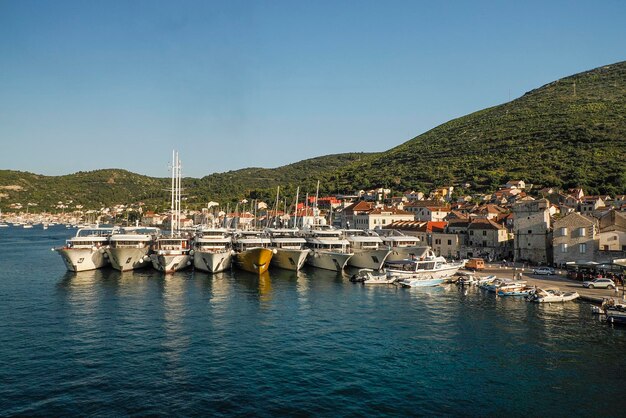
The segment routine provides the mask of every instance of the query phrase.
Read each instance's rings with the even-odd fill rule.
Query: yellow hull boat
[[[267,271],[273,254],[273,250],[266,248],[259,247],[257,248],[252,248],[236,254],[236,264],[238,268],[253,273],[261,274]]]

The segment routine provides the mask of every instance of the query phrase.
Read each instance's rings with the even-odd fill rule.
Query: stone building
[[[514,215],[514,261],[526,261],[537,264],[552,264],[552,245],[550,209],[550,202],[546,199],[531,200],[527,198],[515,204],[512,208]]]
[[[468,226],[467,243],[467,257],[482,257],[492,260],[511,259],[512,255],[512,248],[507,229],[502,225],[495,222],[489,219],[476,219]]]
[[[582,264],[595,261],[595,253],[599,250],[598,227],[598,221],[594,218],[575,212],[573,212],[555,221],[553,235],[554,263],[559,266],[564,265],[567,263]]]

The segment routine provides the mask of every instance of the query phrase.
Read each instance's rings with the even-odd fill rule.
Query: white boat
[[[306,246],[307,241],[299,234],[299,229],[295,228],[267,228],[265,231],[270,238],[271,242],[270,248],[275,249],[274,254],[271,259],[271,265],[280,268],[297,271],[303,266],[310,251]]]
[[[109,244],[109,239],[116,228],[87,228],[78,230],[75,236],[67,240],[65,246],[52,249],[60,254],[69,271],[77,272],[98,269],[110,265],[110,262],[106,250]]]
[[[396,282],[404,287],[430,287],[439,285],[443,283],[446,279],[443,277],[436,278],[431,276],[429,277],[423,276],[418,278],[408,278],[400,279]]]
[[[23,223],[23,228],[26,229],[32,229],[33,227],[34,226],[30,223],[25,223],[24,225]]]
[[[374,271],[367,269],[364,270],[370,270],[364,274],[366,278],[362,281],[364,285],[387,284],[394,284],[397,280],[397,278],[388,276],[384,273],[375,273]]]
[[[239,230],[234,233],[233,246],[235,253],[235,265],[239,268],[248,272],[262,274],[268,270],[271,260],[274,254],[274,250],[270,248],[271,242],[270,238],[262,231],[254,230]]]
[[[533,302],[540,303],[565,302],[574,300],[580,297],[577,292],[562,292],[558,289],[549,289],[537,288],[534,292],[530,293],[527,297],[528,300]]]
[[[368,268],[379,271],[390,253],[388,247],[384,245],[383,241],[375,232],[356,229],[344,230],[344,237],[349,242],[351,250],[354,254],[348,260],[347,265],[358,268]]]
[[[419,259],[412,259],[396,261],[389,261],[385,263],[385,270],[389,276],[395,276],[399,279],[422,279],[426,278],[433,279],[447,279],[456,274],[463,264],[461,263],[450,263],[444,257],[436,256],[432,250],[428,250],[426,254]]]
[[[503,285],[496,289],[496,294],[499,296],[526,296],[535,291],[535,286],[528,286],[525,281],[520,283],[512,283]]]
[[[181,213],[180,209],[181,195],[182,166],[177,152],[173,150],[172,159],[171,199],[170,224],[170,232],[169,236],[163,236],[157,239],[150,257],[154,268],[165,273],[172,273],[189,267],[192,263],[191,249],[189,237],[181,234],[180,227],[180,221]]]
[[[389,229],[381,229],[376,231],[385,245],[389,248],[390,252],[386,259],[388,261],[397,261],[414,258],[419,258],[426,254],[429,246],[421,243],[418,237],[406,235],[400,231]]]
[[[205,228],[198,231],[193,242],[193,258],[194,268],[203,271],[214,273],[226,270],[231,268],[233,255],[232,238],[229,232],[223,228]]]
[[[151,265],[150,253],[155,240],[160,234],[159,228],[137,227],[123,228],[112,235],[111,234],[109,246],[106,251],[113,267],[118,270],[125,271],[146,267]]]
[[[457,281],[457,284],[461,286],[466,286],[477,285],[478,283],[478,278],[472,274],[467,273],[462,273]]]
[[[342,231],[324,226],[318,226],[316,227],[303,229],[308,248],[311,250],[306,259],[306,263],[314,267],[330,270],[342,271],[349,259],[353,254],[349,249],[349,242],[343,236]]]
[[[154,268],[165,273],[172,273],[189,267],[192,263],[190,243],[188,238],[180,235],[174,236],[162,236],[156,240],[150,258]]]
[[[486,283],[481,286],[490,292],[495,293],[500,289],[504,288],[508,289],[515,288],[526,285],[526,281],[522,281],[511,279],[504,278],[504,279],[497,278],[492,281]]]

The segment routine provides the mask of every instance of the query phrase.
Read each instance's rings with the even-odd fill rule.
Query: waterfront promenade
[[[581,295],[581,299],[587,301],[594,303],[601,303],[603,298],[612,297],[618,297],[622,298],[624,294],[624,289],[620,285],[617,293],[615,289],[590,289],[583,287],[581,281],[567,279],[565,270],[555,269],[555,275],[537,275],[533,274],[533,267],[525,266],[519,262],[513,266],[511,262],[506,268],[498,264],[487,264],[485,269],[477,274],[481,276],[494,275],[501,278],[514,278],[517,273],[521,273],[523,280],[527,280],[528,285],[547,288],[558,288],[564,291],[576,291]]]

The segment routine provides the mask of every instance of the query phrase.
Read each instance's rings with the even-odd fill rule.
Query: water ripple
[[[305,268],[302,272],[273,271],[262,277],[234,271],[213,275],[189,271],[166,276],[150,270],[121,273],[109,269],[75,274],[65,272],[62,262],[49,248],[64,241],[67,230],[50,228],[46,233],[33,231],[0,232],[0,415],[214,415],[297,416],[430,415],[622,415],[621,381],[626,362],[620,354],[625,348],[626,330],[607,326],[593,318],[587,303],[540,305],[453,286],[430,289],[404,289],[391,286],[369,287],[351,283],[337,273]]]

